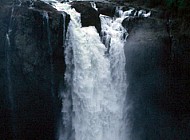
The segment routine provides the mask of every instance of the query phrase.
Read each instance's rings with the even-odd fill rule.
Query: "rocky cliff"
[[[56,11],[55,9],[41,2],[37,2],[31,7],[30,2],[23,2],[21,6],[14,5],[14,11],[12,1],[1,0],[2,4],[0,7],[0,62],[0,110],[0,124],[2,124],[0,131],[2,139],[13,139],[24,140],[47,139],[54,140],[56,133],[57,117],[60,111],[60,102],[58,98],[59,86],[62,81],[65,68],[63,48],[64,39],[63,35],[69,21],[69,16]],[[186,140],[190,137],[188,132],[190,128],[190,89],[189,72],[190,53],[189,49],[190,43],[189,26],[185,18],[176,18],[161,9],[152,9],[142,6],[123,3],[126,9],[132,6],[139,10],[143,7],[147,10],[151,10],[152,14],[150,18],[132,17],[124,20],[123,25],[129,32],[129,36],[125,45],[126,65],[127,78],[129,83],[128,92],[130,98],[129,100],[133,107],[129,114],[131,121],[131,140]],[[100,34],[101,28],[99,14],[104,14],[110,16],[114,16],[115,9],[118,4],[106,2],[97,2],[98,11],[94,10],[91,6],[89,2],[73,2],[72,5],[77,11],[81,13],[83,26],[95,26]],[[66,16],[64,25],[64,16]]]
[[[128,93],[134,106],[133,110],[131,112],[132,119],[133,117],[132,139],[137,140],[144,140],[151,139],[158,140],[162,139],[171,140],[176,139],[184,140],[189,139],[190,121],[190,82],[189,78],[190,74],[189,68],[190,57],[190,53],[189,49],[190,43],[189,25],[188,18],[175,16],[164,11],[158,8],[155,10],[153,7],[152,16],[147,19],[137,18],[129,19],[123,23],[129,31],[129,36],[125,48],[126,59],[127,61],[126,68],[129,82]]]
[[[32,7],[29,2],[24,2],[20,5],[16,4],[13,5],[7,1],[0,8],[0,47],[0,62],[1,60],[0,69],[0,81],[1,119],[1,127],[0,132],[1,134],[0,139],[14,139],[21,140],[49,139],[51,140],[55,138],[58,112],[60,112],[60,102],[58,96],[60,82],[62,81],[65,67],[64,58],[64,48],[63,48],[65,32],[64,31],[67,27],[69,21],[69,17],[67,14],[58,12],[50,6],[41,2],[35,2]]]

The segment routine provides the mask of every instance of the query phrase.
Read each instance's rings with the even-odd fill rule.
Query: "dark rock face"
[[[106,2],[95,2],[96,6],[98,9],[98,13],[101,14],[106,15],[112,17],[114,16],[115,12],[117,6],[120,6],[116,3],[113,3],[105,1]],[[72,7],[76,9],[77,12],[82,13],[82,11],[86,10],[84,9],[92,8],[91,4],[89,3],[91,2],[87,2],[83,1],[84,2],[79,1],[77,2],[72,2]]]
[[[66,28],[69,21],[69,16],[65,14],[66,19],[63,19],[62,13],[56,11],[56,10],[40,1],[35,2],[33,10],[28,7],[30,3],[22,1],[23,2],[21,7],[15,5],[12,20],[10,23],[13,0],[0,0],[0,91],[0,139],[5,140],[51,140],[55,139],[57,122],[59,115],[61,102],[58,97],[59,87],[63,79],[63,74],[65,70],[64,53],[63,42],[64,44],[63,29]],[[190,45],[189,25],[180,20],[175,20],[169,27],[167,18],[162,10],[162,14],[155,12],[156,18],[152,17],[147,19],[137,17],[123,20],[123,26],[128,29],[129,35],[125,48],[126,60],[126,69],[129,85],[128,89],[129,101],[133,106],[132,110],[128,113],[131,120],[132,127],[131,140],[188,140],[190,136],[189,132],[190,128],[190,53],[189,47]],[[114,16],[116,4],[97,2],[98,12],[90,6],[90,2],[73,2],[71,6],[81,13],[82,26],[95,26],[99,33],[101,29],[99,14]],[[48,12],[49,24],[47,24],[47,20],[44,16],[45,12]],[[9,33],[10,47],[6,34]],[[63,27],[63,20],[66,20],[66,25]],[[8,32],[9,28],[13,31]]]
[[[101,31],[101,25],[99,15],[97,11],[95,9],[91,8],[87,8],[81,12],[81,22],[83,27],[94,26],[95,26],[99,34]]]
[[[178,115],[179,119],[183,119],[183,117],[190,120],[190,36],[183,34],[176,38],[175,37],[173,38],[178,40],[173,40],[172,48],[171,52],[172,54],[170,68],[170,91],[166,99],[166,100],[170,100],[170,102],[166,104],[170,107],[166,110],[172,113],[177,113],[177,117]]]
[[[12,4],[13,2],[13,0],[0,0],[1,5],[8,4]]]
[[[189,62],[190,58],[189,49],[189,39],[188,35],[180,35],[178,36],[172,32],[173,40],[169,34],[169,30],[175,31],[172,29],[168,29],[167,19],[161,18],[163,19],[151,17],[147,19],[139,18],[133,18],[127,19],[123,22],[123,26],[127,28],[129,33],[129,36],[125,46],[127,76],[129,84],[128,90],[129,100],[133,106],[133,107],[129,115],[131,119],[132,128],[131,139],[134,140],[161,140],[159,139],[170,140],[176,139],[184,140],[189,139],[190,121],[190,108],[189,104],[190,100],[189,91]]]
[[[76,11],[80,13],[86,8],[92,7],[91,6],[90,2],[83,1],[85,2],[79,1],[75,1],[71,3],[72,8],[75,8]]]
[[[82,27],[95,26],[99,34],[101,31],[101,24],[98,11],[97,11],[93,8],[91,6],[89,2],[72,2],[71,4],[74,9],[75,7],[75,10],[80,13],[81,13],[81,19]]]
[[[69,21],[69,16],[63,13],[58,12],[51,7],[41,2],[35,2],[36,7],[30,8],[24,3],[20,6],[15,6],[5,5],[0,8],[0,47],[0,62],[1,60],[0,69],[0,94],[0,107],[1,105],[0,114],[0,122],[1,126],[0,131],[0,139],[12,140],[10,139],[19,140],[34,140],[45,139],[53,140],[56,136],[57,121],[59,116],[61,102],[58,97],[59,85],[63,78],[65,67],[63,42],[64,44],[63,29],[66,29]],[[48,18],[48,22],[44,15],[46,11]],[[10,40],[10,46],[7,38],[8,36]],[[63,20],[65,20],[66,25],[63,25]],[[65,19],[62,17],[65,15]]]
[[[115,13],[116,7],[118,5],[116,5],[112,3],[107,3],[97,2],[96,5],[98,9],[99,14],[107,15],[108,16],[113,17]]]

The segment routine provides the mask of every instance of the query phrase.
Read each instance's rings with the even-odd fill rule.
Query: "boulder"
[[[90,7],[85,9],[81,12],[81,22],[83,27],[91,26],[95,26],[99,34],[101,31],[101,24],[98,12],[94,9]]]
[[[96,5],[98,9],[99,14],[107,15],[108,16],[113,17],[114,16],[117,5],[113,3],[109,3],[107,2],[108,3],[104,2],[106,3],[100,2],[96,2]]]
[[[101,24],[98,11],[97,11],[93,8],[92,7],[90,3],[88,2],[72,2],[71,4],[74,9],[75,7],[75,10],[80,13],[81,13],[81,19],[82,27],[95,26],[99,34],[101,31]]]

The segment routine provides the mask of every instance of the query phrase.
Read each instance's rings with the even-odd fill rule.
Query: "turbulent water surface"
[[[66,68],[65,77],[65,87],[63,92],[61,93],[63,101],[62,115],[62,123],[59,132],[59,140],[125,140],[129,139],[129,128],[127,116],[127,85],[125,69],[125,63],[124,46],[127,36],[127,31],[123,28],[121,24],[124,19],[129,16],[134,9],[123,12],[120,7],[116,9],[117,17],[112,18],[104,15],[100,15],[102,29],[101,34],[101,39],[95,27],[92,26],[88,27],[81,27],[80,13],[78,13],[67,3],[60,3],[55,1],[51,4],[58,10],[63,11],[69,14],[71,19],[68,29],[66,38],[65,49]],[[91,3],[93,8],[97,9],[95,4]]]

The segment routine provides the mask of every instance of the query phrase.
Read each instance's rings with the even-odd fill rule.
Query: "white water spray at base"
[[[109,55],[105,54],[108,50],[102,42],[99,35],[94,27],[81,27],[80,14],[78,13],[67,4],[63,4],[54,2],[54,7],[60,11],[64,11],[68,13],[71,19],[69,25],[67,32],[65,48],[66,69],[65,78],[65,88],[62,94],[63,104],[62,112],[63,114],[62,122],[63,127],[63,131],[60,135],[59,140],[129,140],[126,116],[126,92],[127,86],[125,68],[124,41],[123,36],[126,31],[122,27],[120,19],[115,20],[120,22],[116,22],[112,20],[106,20],[105,16],[101,16],[103,30],[110,36],[106,38],[106,42],[109,42],[110,49],[109,50]],[[106,23],[111,22],[110,25]]]
[[[94,27],[86,27],[81,28],[79,17],[72,21],[72,14],[70,24],[68,28],[68,41],[66,46],[66,50],[72,50],[73,54],[71,62],[69,64],[73,63],[73,72],[70,71],[71,76],[66,75],[66,77],[71,77],[70,82],[71,80],[72,93],[72,102],[73,106],[72,125],[74,132],[74,139],[77,140],[126,140],[126,132],[123,107],[124,107],[125,97],[126,91],[122,91],[117,88],[115,84],[122,86],[119,84],[126,84],[125,78],[121,79],[120,83],[114,83],[118,81],[113,80],[112,69],[110,58],[105,55],[107,48],[102,43],[98,33]],[[122,67],[126,67],[124,63]],[[66,56],[67,59],[71,56]],[[125,74],[121,75],[125,77]],[[121,73],[125,72],[123,70]]]

